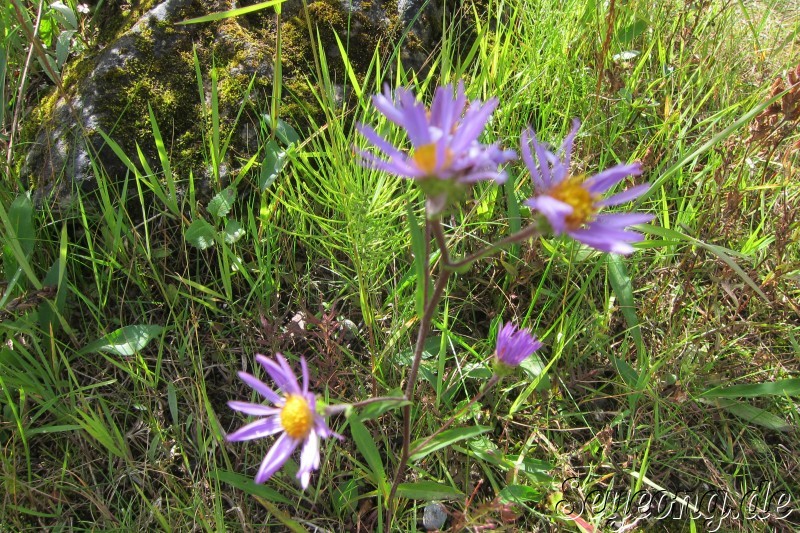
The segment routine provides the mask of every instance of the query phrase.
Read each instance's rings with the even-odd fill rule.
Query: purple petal
[[[563,166],[567,169],[569,169],[574,140],[577,134],[581,124],[579,119],[575,118],[572,122],[572,127],[570,132],[564,140],[560,149],[560,155],[562,156]]]
[[[283,430],[280,419],[277,415],[272,417],[260,419],[244,426],[233,433],[227,435],[226,440],[230,442],[236,442],[252,440],[272,435]]]
[[[592,224],[589,228],[578,230],[568,231],[568,234],[577,240],[585,244],[598,250],[608,252],[626,255],[634,251],[634,248],[627,243],[641,241],[645,237],[638,233],[611,228],[596,224]]]
[[[311,472],[319,468],[320,461],[319,446],[319,438],[313,428],[306,439],[301,453],[300,464],[297,475],[300,480],[302,488],[306,489],[309,483]]]
[[[282,402],[282,398],[263,382],[255,377],[245,372],[241,371],[238,374],[240,378],[249,386],[255,390],[268,400],[274,404],[278,404]]]
[[[300,359],[301,366],[302,384],[302,394],[307,397],[308,393],[309,370],[304,356],[301,356]]]
[[[597,205],[602,207],[618,205],[633,200],[646,192],[650,188],[650,184],[643,184],[628,189],[617,194],[611,196],[597,203]]]
[[[541,195],[525,201],[526,205],[538,211],[545,216],[556,235],[563,233],[566,228],[566,222],[565,218],[573,212],[572,206],[546,195]]]
[[[257,483],[263,483],[269,479],[276,471],[280,469],[298,445],[300,441],[293,439],[284,432],[276,441],[265,457],[254,480]]]
[[[271,407],[256,403],[237,401],[229,401],[228,406],[232,409],[253,416],[271,416],[280,413],[281,408],[277,407]]]
[[[367,166],[403,177],[412,178],[420,178],[424,177],[424,173],[417,168],[407,164],[405,161],[394,159],[390,161],[386,161],[378,158],[369,152],[359,151],[358,155],[362,157],[367,164]]]
[[[538,170],[538,166],[534,161],[531,151],[530,144],[533,133],[531,128],[527,128],[521,135],[521,141],[520,146],[523,160],[531,176],[533,183],[535,192],[543,192],[547,188],[544,183]]]
[[[410,141],[416,147],[422,146],[431,142],[429,127],[425,109],[423,105],[416,102],[415,97],[409,92],[404,92],[401,96],[401,103],[404,120],[402,125],[406,130]]]
[[[460,126],[454,135],[451,144],[452,150],[456,152],[462,151],[478,138],[485,128],[487,122],[497,106],[498,102],[496,99],[492,99],[481,105],[477,100],[472,103],[463,120]]]
[[[595,194],[603,193],[618,183],[628,176],[641,174],[642,168],[640,162],[636,162],[631,164],[620,164],[605,170],[587,179],[584,184],[588,191]]]
[[[628,226],[650,222],[654,217],[654,215],[638,213],[615,213],[613,214],[603,214],[598,216],[593,225],[608,227],[606,228],[623,228]]]
[[[316,432],[321,438],[325,438],[334,437],[340,440],[344,440],[344,437],[341,435],[332,431],[325,421],[324,417],[314,412],[314,428]]]
[[[373,105],[390,121],[398,125],[402,125],[404,118],[403,113],[395,106],[390,97],[380,94],[372,96]]]
[[[544,144],[538,142],[534,134],[532,138],[532,142],[539,165],[539,170],[541,174],[542,181],[546,189],[548,189],[559,182],[553,179],[550,172],[550,163],[556,158],[553,154],[547,150]]]
[[[285,371],[280,364],[260,354],[256,354],[256,361],[260,363],[278,387],[285,393],[295,393],[295,389],[292,388],[292,383],[293,375],[286,375]]]
[[[289,365],[287,359],[279,352],[275,354],[275,357],[278,362],[289,380],[289,384],[292,390],[286,391],[295,394],[302,394],[302,390],[300,387],[295,374]]]
[[[364,125],[360,125],[357,129],[364,137],[381,150],[387,154],[391,158],[402,160],[407,155],[400,151],[382,137],[371,127]]]

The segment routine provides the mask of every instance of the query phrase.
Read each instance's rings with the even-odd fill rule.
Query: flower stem
[[[446,271],[458,271],[468,266],[474,262],[500,250],[508,245],[524,241],[539,234],[539,226],[534,222],[519,231],[485,247],[461,260],[443,263],[443,266]]]
[[[433,317],[443,294],[452,271],[447,269],[443,268],[444,262],[440,262],[440,273],[430,297],[426,302],[421,320],[415,347],[414,355],[405,390],[405,397],[409,400],[413,400],[416,382],[426,339],[429,332]],[[408,462],[411,433],[411,405],[404,405],[403,410],[403,435],[401,456],[387,502],[387,519],[386,526],[389,527],[393,512],[394,498]],[[447,257],[446,243],[438,220],[432,221],[428,220],[425,229],[433,231],[442,254],[442,258]],[[422,280],[426,287],[430,278],[430,266],[426,258],[424,279]],[[426,235],[431,234],[426,230]]]
[[[332,416],[340,413],[352,408],[364,407],[373,403],[382,402],[392,402],[401,403],[406,401],[405,396],[383,396],[379,397],[374,397],[350,404],[351,403],[345,403],[333,405],[329,405],[325,407],[325,416]]]

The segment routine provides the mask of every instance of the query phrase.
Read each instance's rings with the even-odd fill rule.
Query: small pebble
[[[427,505],[424,509],[423,518],[423,526],[427,531],[431,531],[441,529],[445,524],[447,517],[447,510],[441,503],[433,502]]]

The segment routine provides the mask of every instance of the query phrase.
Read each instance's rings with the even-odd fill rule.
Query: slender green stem
[[[354,403],[345,403],[333,405],[329,405],[325,407],[325,415],[330,416],[338,414],[347,410],[348,409],[362,407],[375,403],[382,402],[392,402],[401,403],[408,400],[403,396],[383,396],[381,397],[374,397]]]
[[[486,392],[499,382],[501,378],[498,374],[493,374],[491,378],[470,402],[454,415],[444,424],[435,431],[428,437],[411,451],[409,455],[412,456],[424,448],[430,441],[449,427],[453,422],[467,411],[467,410],[484,396]]]
[[[443,263],[443,266],[446,271],[457,271],[468,266],[474,262],[500,250],[508,245],[524,241],[539,234],[539,228],[536,223],[532,223],[519,231],[487,246],[463,259],[453,262]]]

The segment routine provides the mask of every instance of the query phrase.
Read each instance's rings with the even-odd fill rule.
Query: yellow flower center
[[[291,437],[295,439],[304,439],[309,433],[313,424],[313,414],[308,402],[305,398],[299,395],[288,395],[280,414],[281,423],[286,433]]]
[[[556,185],[548,193],[548,195],[560,201],[569,205],[573,208],[573,212],[565,218],[566,225],[569,229],[574,230],[579,228],[592,219],[597,210],[595,203],[597,197],[592,195],[583,185],[585,176],[581,175],[568,178]]]
[[[429,143],[416,149],[412,158],[416,165],[428,175],[432,175],[435,171],[437,167],[437,150],[436,143]],[[444,166],[447,167],[452,163],[453,153],[449,148],[445,148],[445,157]]]

